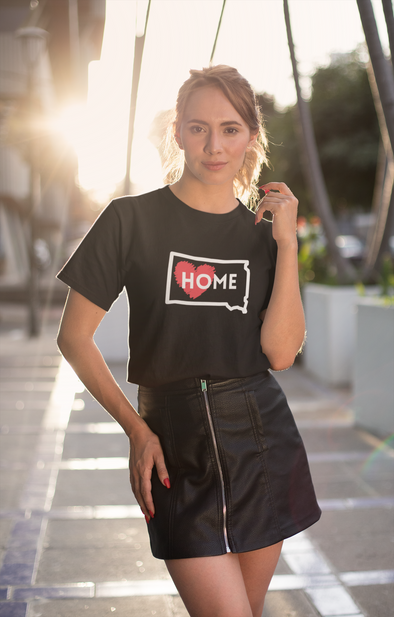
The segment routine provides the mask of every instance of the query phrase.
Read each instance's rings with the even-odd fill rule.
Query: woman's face
[[[251,146],[256,139],[257,135],[252,135],[249,127],[219,88],[209,86],[198,89],[189,96],[180,126],[176,132],[176,139],[185,155],[185,170],[184,174],[193,176],[204,184],[215,185],[232,184],[234,177],[242,166],[247,148]]]

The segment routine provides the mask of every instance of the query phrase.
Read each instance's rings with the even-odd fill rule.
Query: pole
[[[37,236],[37,218],[40,201],[40,177],[37,167],[36,144],[35,142],[36,138],[33,127],[32,116],[37,107],[33,83],[33,75],[31,70],[28,74],[28,84],[27,93],[30,112],[29,141],[29,163],[30,171],[29,194],[28,235],[29,272],[28,289],[28,295],[29,299],[28,308],[28,332],[30,337],[37,337],[40,332],[40,321],[39,284],[39,276],[35,252],[35,244]]]
[[[315,209],[322,221],[328,244],[328,250],[337,268],[338,278],[341,282],[351,282],[355,280],[356,273],[352,265],[347,262],[339,252],[335,241],[338,234],[338,229],[332,211],[320,163],[314,131],[311,113],[308,104],[302,96],[291,28],[288,0],[284,0],[284,11],[288,42],[297,96],[297,104],[300,121],[301,133],[303,140],[302,144],[307,162],[307,179],[312,195]]]
[[[80,74],[80,49],[79,26],[79,21],[78,0],[68,0],[69,8],[69,32],[70,54],[72,74],[73,90],[79,90],[81,85]]]
[[[213,59],[216,49],[217,42],[222,21],[224,11],[226,3],[226,0],[223,0],[223,3],[221,12],[217,29],[213,47],[211,54],[210,61],[210,65],[212,65],[213,61]]]
[[[130,102],[129,122],[126,164],[126,171],[124,185],[124,194],[126,195],[130,194],[130,173],[131,161],[132,145],[134,134],[134,128],[138,91],[141,69],[143,54],[145,39],[151,3],[151,0],[149,0],[145,24],[144,32],[142,36],[136,36],[135,41],[132,84]]]
[[[30,271],[27,283],[29,317],[28,318],[28,329],[30,337],[38,336],[40,332],[39,303],[38,272],[35,251],[35,243],[37,235],[37,219],[39,212],[41,198],[40,191],[40,176],[38,168],[37,136],[33,126],[34,115],[38,112],[40,106],[38,93],[35,81],[39,60],[45,48],[48,34],[45,30],[35,27],[24,27],[16,31],[17,37],[21,40],[22,50],[27,67],[27,100],[29,108],[29,151],[30,183],[27,239]]]

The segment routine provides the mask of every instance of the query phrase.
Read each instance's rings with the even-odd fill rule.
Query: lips
[[[227,163],[226,162],[222,162],[218,161],[220,162],[203,162],[202,164],[208,169],[212,171],[217,171],[222,169]]]

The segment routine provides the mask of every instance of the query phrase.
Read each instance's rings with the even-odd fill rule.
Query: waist
[[[250,376],[231,378],[213,378],[208,376],[192,377],[169,383],[158,386],[149,387],[140,385],[138,389],[142,392],[153,392],[157,393],[161,392],[188,391],[197,389],[201,389],[202,382],[205,382],[207,388],[211,389],[211,388],[220,390],[225,389],[236,389],[246,387],[251,388],[253,384],[257,384],[271,375],[268,370]]]

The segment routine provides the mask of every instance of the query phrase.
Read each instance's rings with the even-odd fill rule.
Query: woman
[[[58,336],[58,346],[93,396],[120,423],[130,440],[130,475],[133,492],[147,519],[153,555],[166,560],[167,567],[191,616],[260,617],[268,587],[278,560],[283,540],[314,523],[320,516],[302,443],[282,391],[268,369],[283,370],[291,365],[303,342],[305,325],[298,283],[296,225],[297,200],[284,183],[270,183],[264,187],[265,197],[255,216],[236,197],[257,194],[255,184],[265,157],[265,137],[253,92],[247,81],[232,67],[218,66],[193,72],[179,91],[175,119],[168,134],[176,152],[169,165],[173,184],[148,194],[114,200],[103,212],[59,277],[71,287]],[[139,385],[139,416],[115,382],[92,338],[97,326],[125,285],[129,296],[130,314],[128,380]],[[273,224],[262,218],[264,209],[273,213]]]

